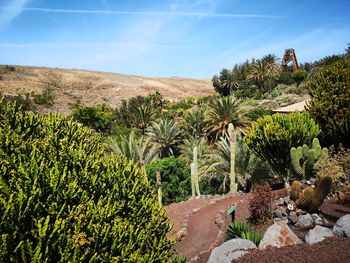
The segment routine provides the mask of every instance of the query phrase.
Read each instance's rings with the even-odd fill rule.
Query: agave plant
[[[139,129],[142,134],[145,134],[146,129],[148,128],[154,119],[155,117],[155,113],[150,107],[146,106],[139,106],[141,107],[137,107],[134,112],[133,117],[132,125],[138,129]]]
[[[239,130],[243,131],[246,126],[248,122],[247,118],[243,115],[240,109],[240,101],[232,96],[228,96],[226,97],[222,97],[215,100],[211,103],[209,111],[207,115],[208,126],[206,130],[209,137],[216,141],[220,136],[224,137],[226,133],[229,123],[231,123]]]
[[[230,224],[226,232],[225,240],[228,240],[236,238],[240,238],[249,240],[256,244],[258,246],[260,242],[263,237],[263,234],[255,230],[250,224],[243,222],[234,221],[234,222]]]
[[[154,143],[159,151],[159,157],[161,158],[176,154],[177,146],[181,141],[182,137],[181,133],[174,122],[170,120],[165,119],[161,119],[159,123],[153,122],[152,126],[147,130],[147,135],[150,139],[152,143]]]
[[[146,138],[142,136],[138,139],[136,139],[134,131],[133,131],[127,136],[120,136],[118,141],[116,137],[109,137],[106,143],[111,150],[118,154],[121,154],[127,157],[128,159],[133,160],[143,166],[152,162],[156,160],[158,156],[158,152],[156,147],[150,143],[150,138]]]

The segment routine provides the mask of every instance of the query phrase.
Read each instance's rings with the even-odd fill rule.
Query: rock
[[[304,215],[299,215],[298,220],[296,224],[298,226],[302,228],[309,228],[313,227],[314,223],[312,216],[310,214],[306,214]]]
[[[286,207],[283,206],[278,209],[280,210],[282,215],[285,216],[289,215],[287,214],[287,210]]]
[[[296,224],[298,220],[298,217],[296,212],[295,211],[291,211],[289,214],[288,218],[292,224]]]
[[[301,209],[297,208],[296,211],[296,212],[298,216],[301,215],[307,214],[307,212]]]
[[[309,180],[305,183],[310,186],[311,184],[312,186],[311,180],[310,182]]]
[[[284,206],[285,204],[287,206],[290,200],[290,195],[287,196],[283,198],[284,202]]]
[[[282,213],[280,209],[275,209],[273,212],[274,217],[277,218],[283,218],[283,217]]]
[[[333,228],[333,232],[336,236],[343,237],[350,237],[350,214],[348,214],[338,219],[336,223]]]
[[[276,203],[276,205],[281,206],[284,204],[284,199],[283,198],[279,198]]]
[[[314,244],[322,241],[327,237],[333,237],[334,235],[332,231],[328,228],[317,225],[317,226],[309,231],[305,237],[305,242],[309,244]]]
[[[302,243],[302,242],[291,230],[284,221],[280,221],[275,223],[267,229],[262,240],[261,240],[259,245],[259,249],[264,249],[268,247],[268,246],[277,247],[281,247],[289,245],[293,245]]]
[[[196,213],[199,209],[200,208],[196,208],[191,211],[194,213]]]
[[[236,239],[232,239],[223,243],[221,246],[214,248],[209,258],[208,263],[231,263],[232,261],[237,259],[246,253],[247,253],[246,249],[250,249],[257,248],[255,244],[252,242],[248,240],[238,238]]]

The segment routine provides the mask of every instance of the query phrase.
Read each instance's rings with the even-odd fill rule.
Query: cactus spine
[[[235,179],[235,162],[236,138],[236,132],[232,123],[230,123],[228,127],[228,131],[230,146],[230,192],[236,192],[237,190],[237,185]]]
[[[311,149],[306,145],[297,148],[293,147],[290,149],[291,169],[292,174],[296,177],[301,178],[309,179],[312,175],[315,163],[318,159],[318,162],[323,162],[327,158],[328,154],[328,149],[324,148],[322,149],[317,138],[314,138],[312,144]]]
[[[197,147],[194,147],[193,150],[193,161],[191,165],[191,182],[192,192],[192,196],[199,195],[200,195],[199,183],[198,170],[198,152]]]
[[[331,191],[332,183],[332,177],[330,176],[325,176],[320,179],[320,180],[319,184],[315,190],[310,187],[306,188],[301,194],[299,191],[300,197],[296,200],[296,204],[298,208],[299,207],[311,212],[315,210],[322,204],[324,200],[330,192]]]
[[[293,182],[291,187],[290,198],[292,201],[296,201],[300,196],[301,192],[301,183],[297,180]]]

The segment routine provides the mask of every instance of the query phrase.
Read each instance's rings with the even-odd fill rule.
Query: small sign
[[[237,205],[235,204],[234,204],[228,209],[227,214],[228,215],[232,214],[235,210]]]

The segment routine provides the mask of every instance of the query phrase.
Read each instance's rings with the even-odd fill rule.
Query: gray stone
[[[310,214],[306,214],[304,215],[299,215],[298,220],[296,224],[298,226],[302,228],[309,228],[313,227],[314,223],[312,216]]]
[[[310,182],[309,180],[305,183],[310,186],[312,184],[311,181]]]
[[[304,210],[298,208],[297,207],[296,212],[298,216],[301,215],[307,214],[308,213]]]
[[[288,218],[292,224],[296,224],[298,220],[298,217],[296,212],[295,211],[291,211],[289,214]]]
[[[280,221],[275,223],[267,229],[262,240],[260,241],[259,245],[259,249],[265,249],[269,246],[276,247],[281,247],[289,245],[301,244],[302,242],[291,230],[287,225],[285,221]]]
[[[350,214],[348,214],[338,219],[336,223],[333,228],[333,232],[336,236],[343,237],[350,237]]]
[[[284,205],[288,205],[288,204],[290,200],[290,195],[287,196],[283,198],[284,202]]]
[[[282,206],[284,203],[284,199],[283,198],[279,198],[276,203],[278,206]]]
[[[209,258],[208,263],[231,263],[232,261],[237,259],[246,253],[247,253],[247,249],[252,249],[257,248],[255,244],[252,242],[248,240],[238,238],[236,239],[232,239],[223,243],[221,246],[214,248]]]
[[[327,237],[333,237],[334,235],[332,231],[328,228],[317,225],[317,226],[309,231],[305,237],[305,242],[309,244],[314,244],[322,241]]]
[[[283,218],[283,217],[282,213],[280,209],[275,209],[273,212],[274,217],[277,218]]]
[[[281,211],[281,212],[283,216],[287,216],[288,214],[287,215],[287,211],[286,207],[282,206],[278,209]]]

